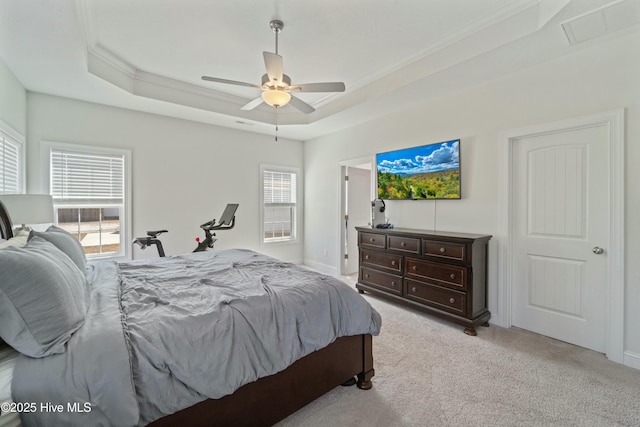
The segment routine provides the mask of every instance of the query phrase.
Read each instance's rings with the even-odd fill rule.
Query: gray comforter
[[[19,358],[14,374],[13,393],[15,401],[36,403],[37,410],[22,415],[24,425],[110,425],[125,426],[142,425],[208,398],[219,398],[258,378],[279,372],[298,359],[333,342],[337,337],[364,333],[379,334],[381,317],[357,292],[338,280],[247,250],[206,251],[182,256],[117,264],[109,262],[96,263],[89,267],[87,275],[92,287],[92,300],[85,324],[73,336],[65,353],[40,359]]]

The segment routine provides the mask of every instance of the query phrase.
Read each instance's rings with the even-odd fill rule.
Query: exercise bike
[[[205,232],[205,237],[203,241],[198,237],[196,238],[197,246],[192,252],[201,252],[213,248],[216,240],[216,233],[211,231],[231,230],[235,225],[235,212],[240,204],[228,204],[219,220],[216,224],[216,218],[199,226]],[[157,237],[161,234],[169,231],[167,230],[146,231],[147,236],[135,238],[132,243],[139,245],[142,250],[152,246],[156,246],[159,257],[165,257],[164,249],[161,240]]]

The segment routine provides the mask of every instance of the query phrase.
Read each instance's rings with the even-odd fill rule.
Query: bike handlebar
[[[206,230],[210,230],[213,226],[215,223],[215,219],[212,220],[207,222],[201,225],[200,226],[201,229]]]
[[[227,226],[221,225],[215,225],[217,219],[213,219],[201,225],[200,224],[200,228],[207,231],[214,230],[225,230],[232,229],[235,225],[235,216],[231,219],[231,223]]]

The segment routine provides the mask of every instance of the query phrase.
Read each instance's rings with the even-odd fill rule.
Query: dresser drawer
[[[424,304],[428,305],[456,314],[466,316],[466,299],[467,297],[465,293],[409,279],[405,279],[404,284],[406,297]]]
[[[383,252],[373,251],[365,249],[360,249],[360,265],[365,265],[374,266],[387,269],[398,273],[402,273],[402,256]]]
[[[456,288],[463,290],[467,289],[466,267],[462,267],[432,262],[408,257],[405,260],[405,267],[406,275],[418,279],[422,279],[434,284]]]
[[[422,240],[423,254],[427,256],[433,256],[453,260],[466,261],[466,247],[464,244],[445,242],[430,240]]]
[[[386,249],[386,236],[383,234],[362,232],[358,233],[358,243],[360,247],[365,246],[377,248],[382,249]]]
[[[420,254],[420,239],[407,237],[397,236],[388,236],[387,246],[389,250],[393,250],[416,254]]]
[[[402,277],[379,271],[365,267],[360,267],[359,282],[376,287],[382,288],[386,291],[399,295],[402,293]]]

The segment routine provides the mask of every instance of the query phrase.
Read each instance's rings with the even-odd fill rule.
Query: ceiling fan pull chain
[[[275,142],[278,142],[278,135],[277,137],[278,129],[278,108],[276,105],[275,110],[276,108],[275,121]]]

